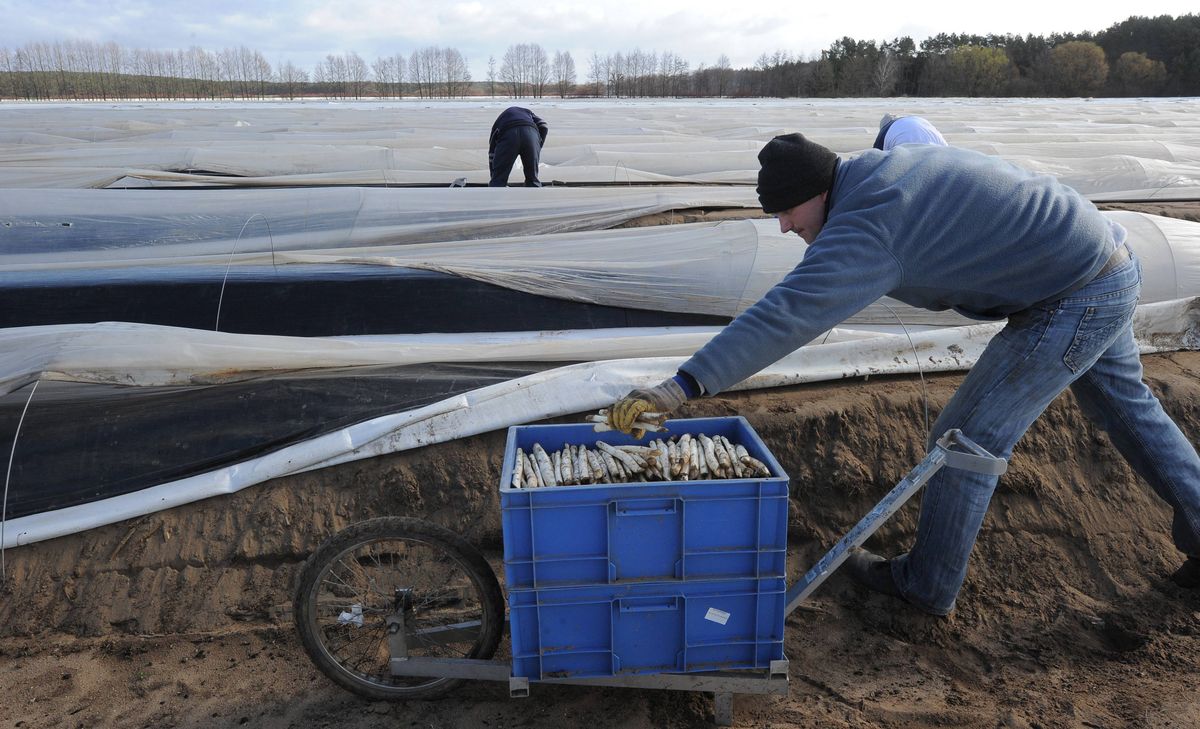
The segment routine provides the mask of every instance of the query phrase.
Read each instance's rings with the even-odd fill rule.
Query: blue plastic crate
[[[617,432],[595,433],[590,425],[515,426],[509,429],[501,480],[501,498],[506,584],[509,590],[635,582],[782,577],[786,576],[788,481],[780,466],[743,417],[668,420],[669,435],[678,436],[687,433],[725,436],[768,466],[773,476],[736,479],[609,484],[516,489],[509,487],[517,447],[528,452],[536,441],[548,451],[560,450],[564,444],[592,444],[598,439],[614,445],[647,443]]]
[[[782,577],[757,580],[722,580],[667,584],[637,584],[515,591],[509,591],[513,675],[533,679],[607,676],[636,673],[695,672],[718,670],[768,668],[772,660],[782,659],[786,584]]]

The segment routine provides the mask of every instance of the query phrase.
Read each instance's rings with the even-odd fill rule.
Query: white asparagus
[[[678,444],[680,452],[681,461],[680,466],[680,478],[685,481],[691,479],[692,451],[690,434],[685,433],[681,436]]]
[[[630,445],[624,445],[616,446],[616,448],[632,455],[640,456],[644,458],[657,448],[654,444],[658,441],[651,441],[651,444],[646,446]]]
[[[593,432],[607,432],[616,430],[608,425],[606,417],[599,415],[593,415],[586,418],[587,422],[593,423]],[[647,421],[640,419],[634,421],[634,428],[650,432],[666,432],[666,428],[662,427],[661,424],[651,421]]]
[[[574,461],[576,452],[576,448],[572,445],[566,444],[563,451],[564,455],[562,466],[566,472],[565,476],[567,483],[572,484],[577,483],[575,479],[575,470]]]
[[[557,482],[554,476],[553,462],[547,453],[540,445],[535,443],[533,447],[535,456],[537,462],[539,475],[542,487],[549,487],[556,486]]]
[[[741,459],[743,464],[748,466],[757,473],[757,475],[768,477],[771,475],[770,469],[762,462],[750,456],[748,454],[745,458]]]
[[[512,488],[538,488],[548,486],[640,482],[663,480],[688,480],[757,477],[771,477],[771,470],[765,463],[751,456],[744,446],[735,444],[726,436],[684,433],[676,438],[656,438],[643,445],[612,445],[603,441],[596,441],[591,449],[585,444],[564,444],[560,451],[549,453],[536,442],[528,452],[519,448],[515,454],[510,483]]]
[[[720,477],[720,464],[715,453],[713,441],[709,437],[704,434],[699,434],[699,439],[703,450],[703,454],[708,471],[716,477]]]
[[[644,412],[638,415],[638,419],[658,423],[659,424],[669,418],[669,413],[661,412]],[[588,417],[606,417],[611,411],[607,408],[602,408],[597,411],[597,415]]]
[[[619,465],[611,455],[602,449],[599,449],[597,453],[601,458],[604,464],[609,477],[612,482],[619,482],[622,478],[622,473]],[[596,446],[599,448],[599,441]]]
[[[634,456],[614,447],[603,441],[597,441],[597,446],[603,451],[608,453],[615,459],[619,461],[632,473],[639,473],[644,467],[637,462],[638,457]],[[645,459],[642,459],[643,464]]]
[[[656,458],[653,448],[646,446],[617,446],[616,448],[627,454],[635,460],[637,464],[644,470],[652,466],[652,461]]]
[[[526,469],[528,476],[528,482],[530,487],[540,487],[544,486],[537,464],[532,452],[526,455],[527,463]]]
[[[658,467],[661,477],[665,480],[670,480],[672,476],[669,455],[669,447],[660,439],[656,441],[658,455],[657,457]]]
[[[603,467],[603,463],[598,454],[591,450],[584,449],[591,473],[592,483],[598,483],[607,482],[606,478],[607,474]]]
[[[713,438],[714,452],[721,468],[727,477],[732,476],[732,460],[724,445],[724,436],[717,436]]]
[[[618,483],[624,483],[630,480],[631,474],[625,467],[623,463],[614,457],[612,460],[616,468],[614,480]]]
[[[586,445],[580,444],[577,449],[577,457],[575,462],[577,479],[580,483],[592,483],[594,480],[592,474],[591,463],[588,457],[588,451]]]
[[[514,459],[511,483],[511,488],[522,488],[522,478],[525,462],[523,449],[518,448]]]
[[[738,478],[745,476],[743,467],[736,454],[735,445],[726,438],[722,437],[723,444],[730,458],[733,475]]]
[[[574,474],[576,483],[584,484],[591,480],[591,470],[586,458],[586,447],[582,444],[574,448],[573,461],[575,469]]]

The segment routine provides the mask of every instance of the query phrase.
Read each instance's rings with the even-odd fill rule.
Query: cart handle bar
[[[794,585],[787,590],[785,615],[790,614],[818,588],[845,560],[852,549],[859,547],[914,494],[944,466],[998,477],[1007,470],[1007,459],[993,456],[985,449],[973,442],[958,429],[951,429],[944,434],[921,462],[911,471],[865,516]],[[956,446],[965,450],[953,450]]]

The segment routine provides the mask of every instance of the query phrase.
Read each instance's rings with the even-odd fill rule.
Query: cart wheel
[[[385,517],[354,524],[323,543],[304,565],[295,599],[294,616],[303,646],[315,665],[340,686],[372,700],[430,699],[454,688],[462,679],[392,676],[389,667],[388,617],[403,609],[406,647],[410,656],[490,659],[498,645],[504,625],[504,601],[493,570],[473,546],[449,530],[415,518]]]

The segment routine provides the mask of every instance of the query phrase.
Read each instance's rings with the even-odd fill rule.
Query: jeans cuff
[[[956,598],[951,601],[949,606],[943,609],[930,606],[922,601],[914,599],[907,587],[907,581],[902,578],[900,567],[907,558],[907,553],[889,560],[893,582],[905,601],[922,612],[939,617],[944,617],[950,614],[956,607]]]

